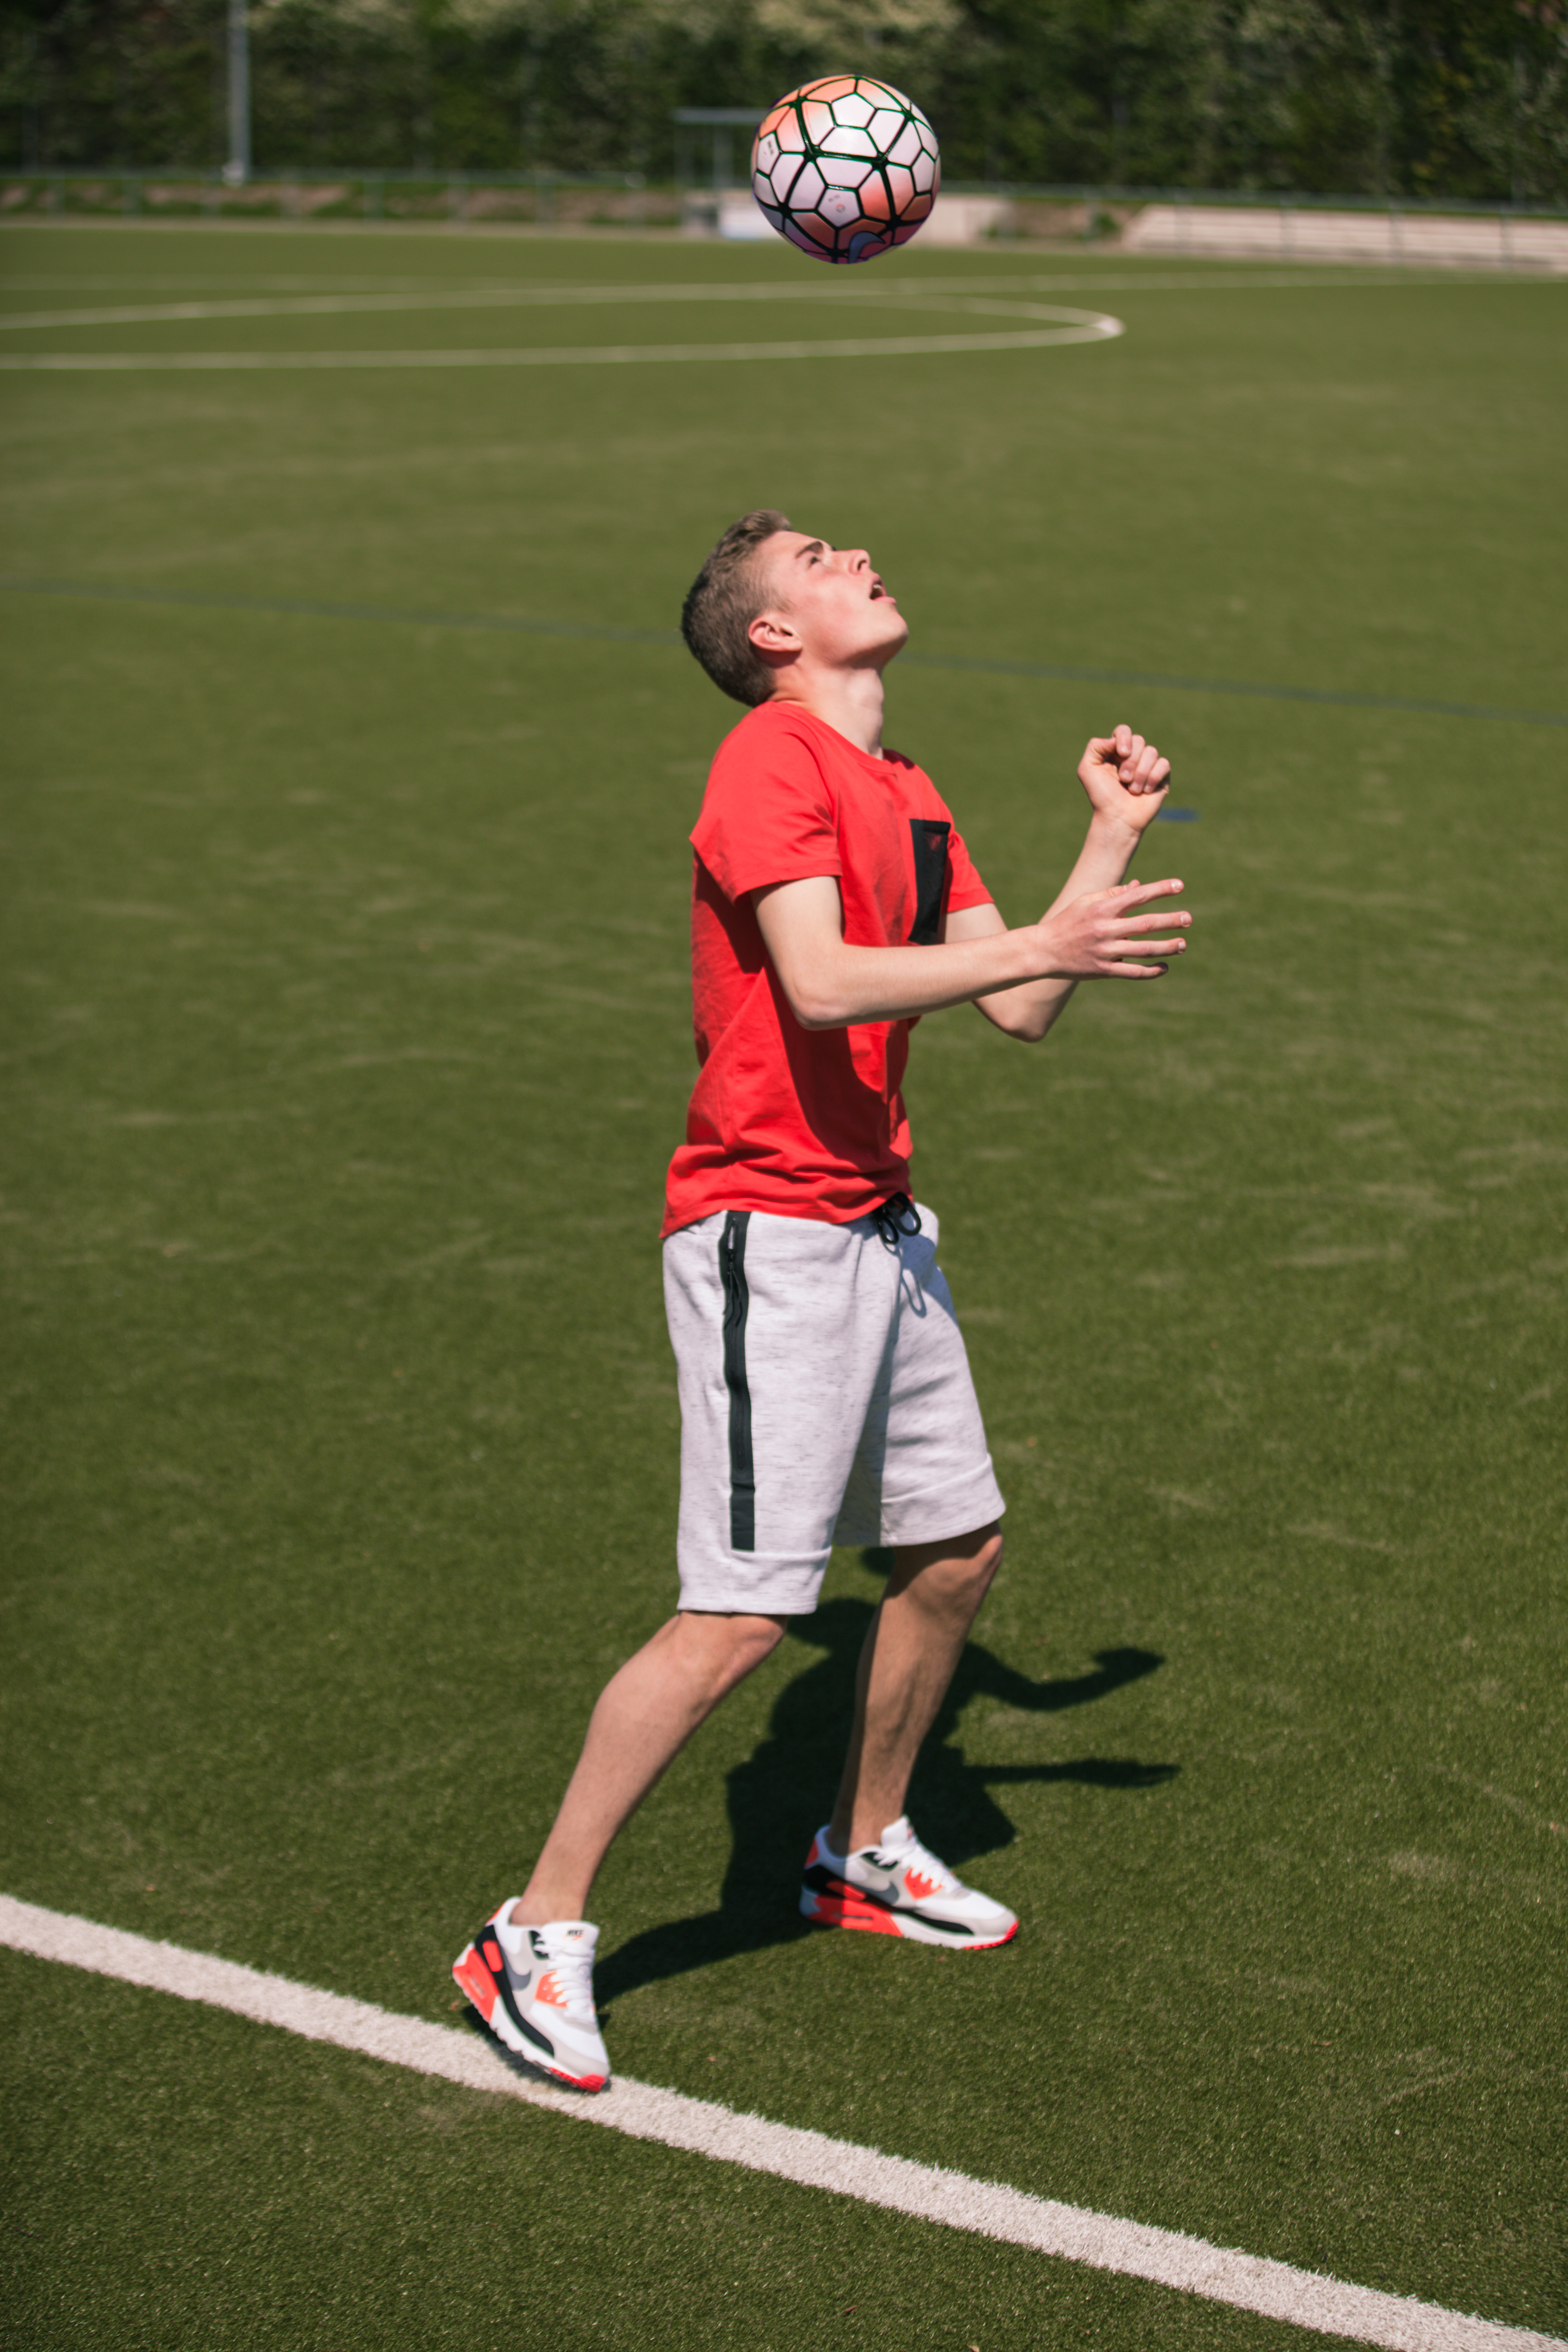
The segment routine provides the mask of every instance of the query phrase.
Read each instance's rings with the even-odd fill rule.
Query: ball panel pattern
[[[803,251],[831,263],[858,263],[907,242],[931,213],[941,181],[937,138],[921,110],[893,87],[868,76],[826,76],[789,93],[772,108],[758,129],[752,151],[752,193],[772,226]]]

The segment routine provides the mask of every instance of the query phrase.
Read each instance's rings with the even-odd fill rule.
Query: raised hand
[[[1155,818],[1165,796],[1171,774],[1170,762],[1158,752],[1157,748],[1123,723],[1118,725],[1110,738],[1090,739],[1079,767],[1079,776],[1096,813],[1140,833]]]

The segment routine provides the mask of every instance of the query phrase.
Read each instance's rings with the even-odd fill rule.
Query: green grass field
[[[527,1871],[600,1682],[672,1606],[678,1417],[658,1278],[661,1181],[693,1071],[684,955],[689,829],[712,745],[735,716],[677,646],[281,609],[318,603],[662,633],[719,529],[758,502],[876,555],[929,655],[1323,689],[1360,706],[911,666],[892,675],[890,739],[931,770],[1012,919],[1044,907],[1081,832],[1081,742],[1124,716],[1168,749],[1192,825],[1160,827],[1141,870],[1185,876],[1195,950],[1157,990],[1090,990],[1033,1055],[953,1012],[916,1037],[910,1108],[1008,1503],[1008,1559],[913,1791],[929,1842],[1025,1917],[1017,1944],[982,1961],[803,1928],[797,1864],[828,1804],[872,1567],[837,1555],[820,1611],[697,1739],[616,1850],[595,1898],[616,2070],[903,2155],[1519,2325],[1568,2333],[1563,1333],[1567,1258],[1562,726],[1400,710],[1398,698],[1563,713],[1565,286],[912,252],[879,278],[1049,278],[1128,331],[1099,346],[834,362],[5,375],[10,774],[5,1228],[10,1509],[4,1890],[448,2023],[458,1944]],[[1305,2345],[1300,2330],[521,2109],[125,1985],[3,1953],[11,2341],[31,2347],[668,2347],[941,2352]],[[5,314],[372,288],[821,282],[786,250],[434,235],[9,229]],[[5,331],[5,352],[426,349],[931,331],[985,325],[811,301],[188,319]]]

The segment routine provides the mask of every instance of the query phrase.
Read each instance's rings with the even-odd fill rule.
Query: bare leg
[[[552,1828],[524,1894],[512,1907],[511,1924],[522,1926],[584,1917],[593,1881],[616,1835],[687,1741],[726,1695],[774,1649],[788,1622],[782,1617],[688,1612],[673,1617],[609,1681],[594,1709],[582,1753]]]
[[[935,1717],[975,1617],[1002,1558],[1003,1538],[994,1524],[963,1538],[895,1549],[893,1572],[867,1634],[859,1663],[855,1716],[844,1773],[828,1832],[832,1849],[840,1855],[874,1843],[902,1814],[917,1752]]]

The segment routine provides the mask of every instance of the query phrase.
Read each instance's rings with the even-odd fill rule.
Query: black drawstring
[[[902,1192],[891,1196],[870,1213],[883,1244],[893,1251],[898,1248],[901,1238],[912,1237],[922,1231],[921,1217],[910,1198]]]

